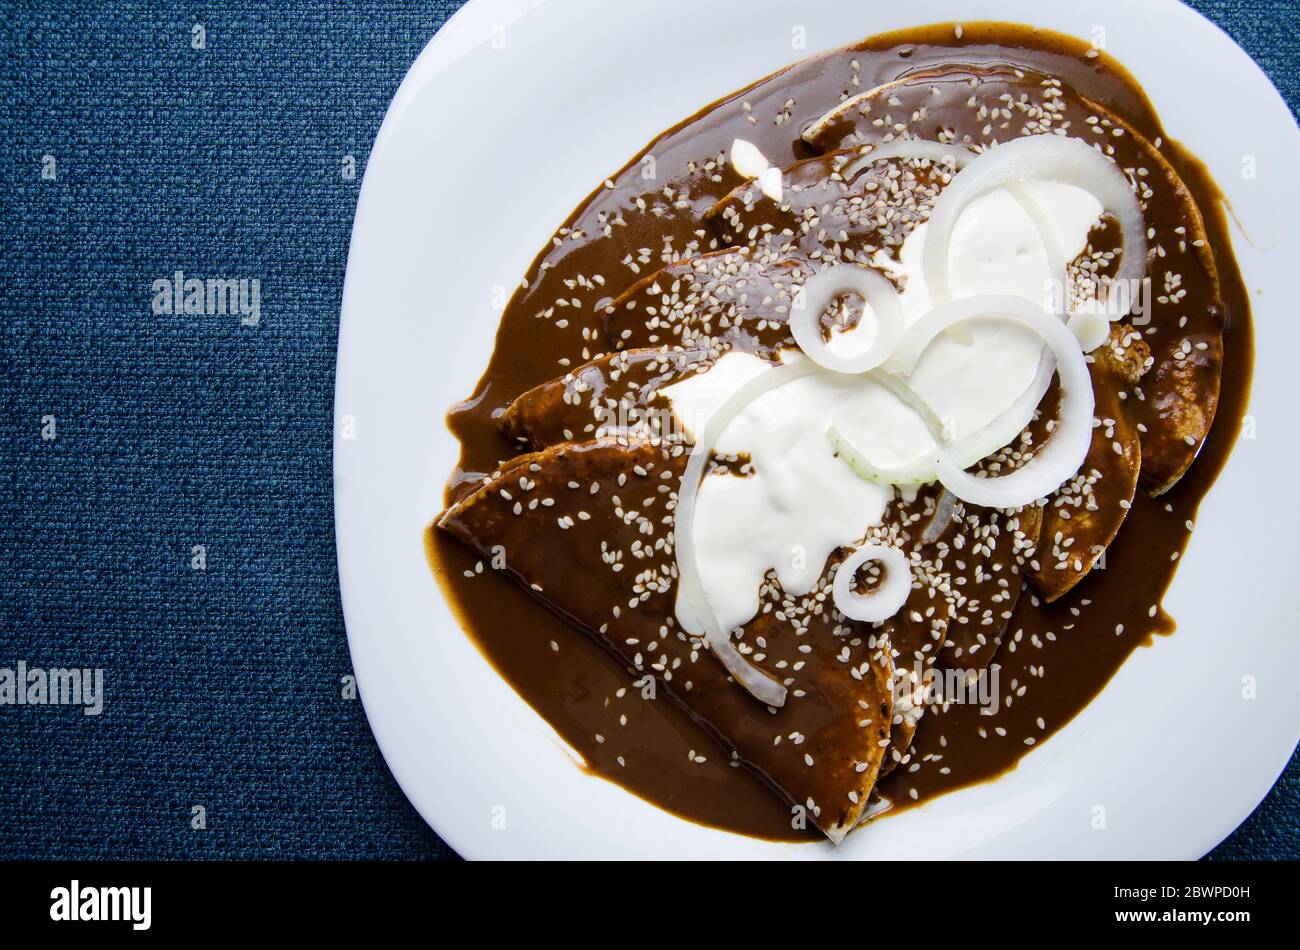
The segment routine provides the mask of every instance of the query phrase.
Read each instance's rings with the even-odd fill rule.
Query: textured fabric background
[[[340,698],[340,679],[350,671],[335,572],[331,501],[331,411],[337,320],[350,226],[364,161],[391,96],[417,53],[458,4],[440,0],[405,5],[317,0],[287,4],[51,4],[7,1],[0,17],[0,110],[4,253],[0,266],[0,439],[0,665],[104,667],[108,706],[96,719],[72,709],[0,707],[0,856],[44,858],[437,858],[451,854],[407,804],[378,754],[359,703]],[[1296,0],[1195,0],[1260,62],[1296,109],[1300,96]],[[228,316],[155,316],[151,282],[179,270],[194,276],[260,279],[262,322],[253,329]],[[1300,764],[1295,762],[1258,811],[1214,855],[1219,858],[1300,856]],[[206,571],[191,569],[193,546],[206,546]],[[207,830],[190,829],[194,805],[206,808]],[[193,24],[206,27],[206,49],[191,49]],[[356,178],[340,174],[345,155],[357,157]],[[55,417],[56,439],[41,438],[45,416]],[[41,178],[46,155],[56,162],[54,180]]]

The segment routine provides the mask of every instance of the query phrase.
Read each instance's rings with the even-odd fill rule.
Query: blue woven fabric
[[[8,3],[0,21],[0,119],[3,127],[4,253],[0,265],[0,433],[5,449],[0,469],[0,665],[104,667],[109,704],[98,718],[70,709],[0,708],[0,856],[43,858],[445,857],[451,854],[407,804],[378,754],[359,703],[339,695],[349,664],[335,572],[330,457],[334,355],[348,236],[365,157],[399,80],[424,44],[458,4],[444,0],[398,6],[378,1],[161,5],[110,0],[96,4]],[[1295,109],[1300,99],[1294,0],[1196,0],[1263,64]],[[152,283],[179,270],[192,276],[260,280],[261,322],[246,328],[233,316],[154,314]],[[1297,857],[1300,765],[1295,761],[1265,804],[1214,854],[1224,857]],[[340,174],[345,155],[358,158],[355,180]],[[193,806],[204,806],[207,830],[192,829]],[[192,568],[195,545],[205,546],[206,570]],[[195,23],[204,25],[203,50],[193,49]]]

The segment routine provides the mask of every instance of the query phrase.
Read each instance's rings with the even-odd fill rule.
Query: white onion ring
[[[897,548],[876,544],[868,544],[858,548],[839,565],[833,584],[833,597],[836,608],[847,618],[863,622],[881,622],[895,615],[906,601],[911,590],[912,573],[906,556]],[[885,580],[875,591],[865,595],[859,594],[852,588],[857,569],[868,561],[877,561],[885,567]]]
[[[847,164],[840,174],[847,180],[857,174],[868,165],[880,160],[899,159],[931,162],[935,164],[951,165],[954,170],[959,170],[976,157],[976,153],[961,146],[920,139],[897,139],[871,147],[869,151]]]
[[[1068,274],[1068,261],[1057,239],[1055,231],[1042,208],[1021,184],[1011,183],[1005,186],[1005,190],[1017,201],[1036,227],[1055,286],[1061,290],[1062,311],[1058,316],[1065,320],[1069,311]]]
[[[832,445],[853,471],[865,480],[880,484],[914,486],[932,483],[939,479],[937,460],[940,448],[946,444],[951,458],[962,468],[971,466],[1011,443],[1032,420],[1036,409],[1049,388],[1056,364],[1050,350],[1044,349],[1035,376],[1026,389],[1014,402],[982,427],[950,443],[945,439],[943,421],[900,375],[882,370],[873,371],[870,376],[918,414],[938,445],[934,451],[925,453],[912,460],[893,467],[879,466],[869,460],[833,426],[826,433]]]
[[[833,372],[856,375],[869,371],[882,363],[890,356],[903,334],[905,322],[902,304],[895,289],[888,279],[876,271],[858,266],[836,264],[816,274],[805,283],[789,318],[789,326],[797,344],[813,362]],[[861,354],[846,356],[833,353],[822,337],[821,318],[836,297],[851,290],[862,296],[875,315],[876,325],[871,345]]]
[[[1018,508],[1047,496],[1079,471],[1091,442],[1094,399],[1090,375],[1077,339],[1061,321],[1019,296],[991,295],[966,298],[936,308],[910,327],[892,359],[903,372],[910,372],[932,339],[952,325],[980,317],[997,317],[1011,320],[1038,334],[1053,354],[1062,392],[1057,423],[1044,448],[1029,462],[1009,474],[992,478],[977,478],[964,471],[964,465],[951,446],[942,447],[935,462],[940,482],[962,501],[990,508]]]
[[[950,164],[954,170],[962,170],[977,157],[978,153],[961,146],[919,139],[898,139],[873,147],[869,152],[850,163],[841,174],[847,179],[875,161],[894,158],[927,161],[937,164]],[[1039,204],[1019,183],[1011,182],[1003,186],[1022,207],[1038,231],[1053,278],[1062,289],[1066,283],[1068,262],[1056,238],[1055,232]]]
[[[843,173],[847,179],[875,161],[894,158],[948,164],[955,170],[962,170],[978,157],[978,153],[961,146],[919,139],[898,139],[878,146],[847,165]],[[1019,182],[1009,181],[1003,187],[1028,216],[1037,230],[1054,283],[1062,292],[1063,308],[1062,319],[1067,319],[1069,307],[1068,282],[1068,262],[1052,227],[1040,205]],[[926,281],[934,303],[943,303],[948,297],[946,253],[942,261],[943,285],[941,294],[931,287],[927,270]],[[968,343],[969,337],[960,325],[951,333],[959,342]],[[923,255],[929,246],[928,240]]]
[[[875,484],[905,486],[917,486],[930,483],[937,480],[936,453],[927,453],[913,460],[894,467],[883,467],[875,465],[852,445],[834,425],[827,430],[827,436],[836,452],[860,478]]]
[[[985,507],[1018,508],[1050,494],[1080,469],[1091,441],[1093,395],[1087,365],[1072,333],[1057,319],[1020,297],[987,295],[941,304],[903,333],[903,309],[892,284],[876,271],[837,264],[810,279],[803,289],[802,308],[790,317],[791,333],[810,361],[779,367],[744,385],[715,412],[697,441],[682,478],[675,520],[679,583],[714,652],[733,677],[759,700],[778,708],[786,702],[786,687],[744,659],[718,621],[700,579],[693,537],[694,506],[713,446],[731,420],[755,398],[792,380],[825,369],[850,375],[870,372],[887,360],[909,374],[935,335],[977,317],[994,316],[1010,319],[1037,333],[1048,344],[1034,380],[1021,397],[985,427],[945,446],[935,415],[902,379],[882,371],[871,374],[913,396],[908,402],[922,414],[940,442],[932,464],[946,490],[935,518],[947,524],[954,497]],[[1123,256],[1117,280],[1141,279],[1146,269],[1146,242],[1140,206],[1122,171],[1082,141],[1046,135],[1017,140],[977,156],[958,146],[918,140],[900,140],[880,146],[846,166],[846,178],[874,161],[896,158],[945,162],[963,169],[942,192],[931,215],[923,253],[923,272],[933,301],[948,300],[947,255],[954,225],[970,202],[997,188],[1005,188],[1029,215],[1039,232],[1053,277],[1065,288],[1068,265],[1044,213],[1020,183],[1036,177],[1089,189],[1122,226]],[[895,614],[908,597],[911,575],[905,556],[895,548],[869,544],[855,551],[839,568],[833,590],[836,606],[850,619],[878,622]],[[1062,395],[1059,422],[1045,447],[1027,464],[1005,476],[980,480],[963,469],[1009,443],[1028,424],[1055,371],[1060,375]],[[831,353],[821,335],[821,317],[836,295],[852,290],[864,297],[877,318],[876,334],[867,352],[850,358]],[[894,470],[874,468],[832,428],[827,435],[857,472],[870,479],[920,478],[923,459]],[[886,566],[886,582],[870,596],[857,595],[851,588],[856,569],[873,558]]]
[[[904,377],[888,371],[888,365],[872,372],[871,378],[893,394],[897,398],[919,415],[926,426],[938,441],[942,441],[944,426],[942,421],[927,402],[914,390]]]
[[[699,623],[703,626],[710,649],[732,676],[758,700],[774,707],[783,706],[787,695],[786,687],[748,662],[731,641],[729,631],[722,630],[716,613],[710,604],[700,576],[694,541],[694,511],[698,494],[714,445],[732,420],[749,404],[763,394],[798,378],[822,371],[810,360],[780,366],[764,372],[741,387],[714,412],[695,442],[680,484],[674,523],[675,549],[680,585]]]
[[[1056,366],[1056,361],[1050,350],[1044,348],[1034,377],[1024,392],[1009,406],[982,427],[955,440],[948,447],[950,457],[962,468],[969,467],[1011,443],[1033,419],[1035,411],[1049,389]]]
[[[932,300],[939,304],[949,300],[947,262],[950,239],[959,216],[972,201],[998,188],[1036,179],[1056,181],[1081,187],[1095,195],[1106,210],[1118,220],[1122,231],[1122,261],[1116,280],[1140,280],[1146,272],[1147,243],[1141,206],[1124,173],[1109,159],[1083,141],[1050,133],[1019,138],[981,153],[958,174],[940,194],[930,218],[922,258],[923,272]]]

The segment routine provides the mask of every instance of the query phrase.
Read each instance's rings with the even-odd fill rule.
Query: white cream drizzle
[[[724,631],[743,625],[757,613],[764,575],[774,569],[785,593],[797,597],[810,593],[835,548],[860,542],[869,527],[879,524],[894,489],[864,481],[835,455],[825,433],[834,424],[852,445],[879,467],[895,467],[935,448],[933,437],[917,413],[869,378],[821,373],[795,380],[756,399],[732,421],[718,441],[718,453],[749,455],[754,473],[748,477],[715,475],[702,479],[694,521],[694,538],[703,587]],[[909,382],[938,414],[954,439],[983,427],[1017,399],[1033,379],[1042,350],[1041,339],[1017,326],[984,320],[972,325],[968,343],[942,337],[929,346]],[[999,190],[974,201],[957,222],[950,247],[949,280],[955,297],[983,294],[1011,294],[1042,303],[1050,299],[1052,272],[1033,221],[1007,192]],[[662,389],[682,423],[690,432],[701,432],[711,414],[744,383],[771,368],[752,354],[725,353],[709,371]],[[1068,185],[1035,181],[1022,184],[1042,208],[1068,261],[1084,250],[1089,230],[1102,215],[1102,206],[1088,191]],[[872,263],[902,285],[901,299],[908,325],[932,308],[920,266],[926,226],[922,223],[904,242],[896,259],[879,252]],[[828,346],[845,354],[863,350],[875,328],[869,312],[853,331],[833,334]],[[690,634],[704,630],[680,591],[675,613]]]

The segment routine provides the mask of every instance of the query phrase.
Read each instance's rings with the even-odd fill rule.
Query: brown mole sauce
[[[1155,501],[1139,492],[1117,538],[1106,551],[1106,564],[1051,607],[1022,595],[1005,636],[1023,628],[1023,643],[1004,642],[997,655],[1003,703],[995,716],[983,716],[977,704],[956,705],[923,717],[912,749],[914,762],[940,752],[947,770],[898,768],[877,786],[896,810],[1010,770],[1027,751],[1070,721],[1101,690],[1132,651],[1175,628],[1159,605],[1190,535],[1187,526],[1236,441],[1248,394],[1252,363],[1252,332],[1248,298],[1232,254],[1220,193],[1202,164],[1165,136],[1152,106],[1124,67],[1079,40],[1024,25],[964,23],[960,39],[950,23],[876,36],[854,46],[811,57],[719,101],[657,137],[620,172],[590,195],[565,224],[601,238],[598,211],[634,208],[637,195],[658,195],[666,184],[686,194],[690,207],[664,216],[633,216],[617,240],[566,239],[539,254],[502,317],[492,358],[472,397],[452,410],[447,422],[463,446],[459,465],[447,489],[448,504],[519,448],[500,435],[493,417],[518,394],[563,372],[561,356],[581,363],[582,326],[600,328],[599,310],[623,288],[612,281],[591,313],[572,310],[567,334],[534,315],[565,293],[563,281],[578,273],[633,276],[620,262],[629,249],[662,247],[664,235],[680,245],[700,226],[703,214],[733,186],[685,173],[687,163],[724,152],[735,137],[749,139],[777,167],[814,154],[797,138],[802,129],[841,99],[850,59],[857,59],[863,90],[943,62],[1027,66],[1058,77],[1156,141],[1198,201],[1216,260],[1228,327],[1218,416],[1197,460],[1175,488]],[[426,544],[437,579],[482,653],[519,693],[586,760],[588,770],[683,818],[752,836],[786,840],[818,840],[821,834],[791,830],[789,805],[745,769],[730,766],[713,738],[672,701],[645,702],[623,727],[605,699],[637,678],[592,639],[560,619],[508,577],[488,569],[468,580],[479,557],[453,539],[430,528]],[[740,102],[749,101],[755,114],[775,112],[789,99],[795,100],[791,122],[750,124]],[[640,162],[646,153],[677,178],[642,179]],[[691,750],[709,753],[704,764],[687,761]],[[1017,699],[1013,683],[1036,685]],[[1077,619],[1070,609],[1088,601],[1087,611]]]

